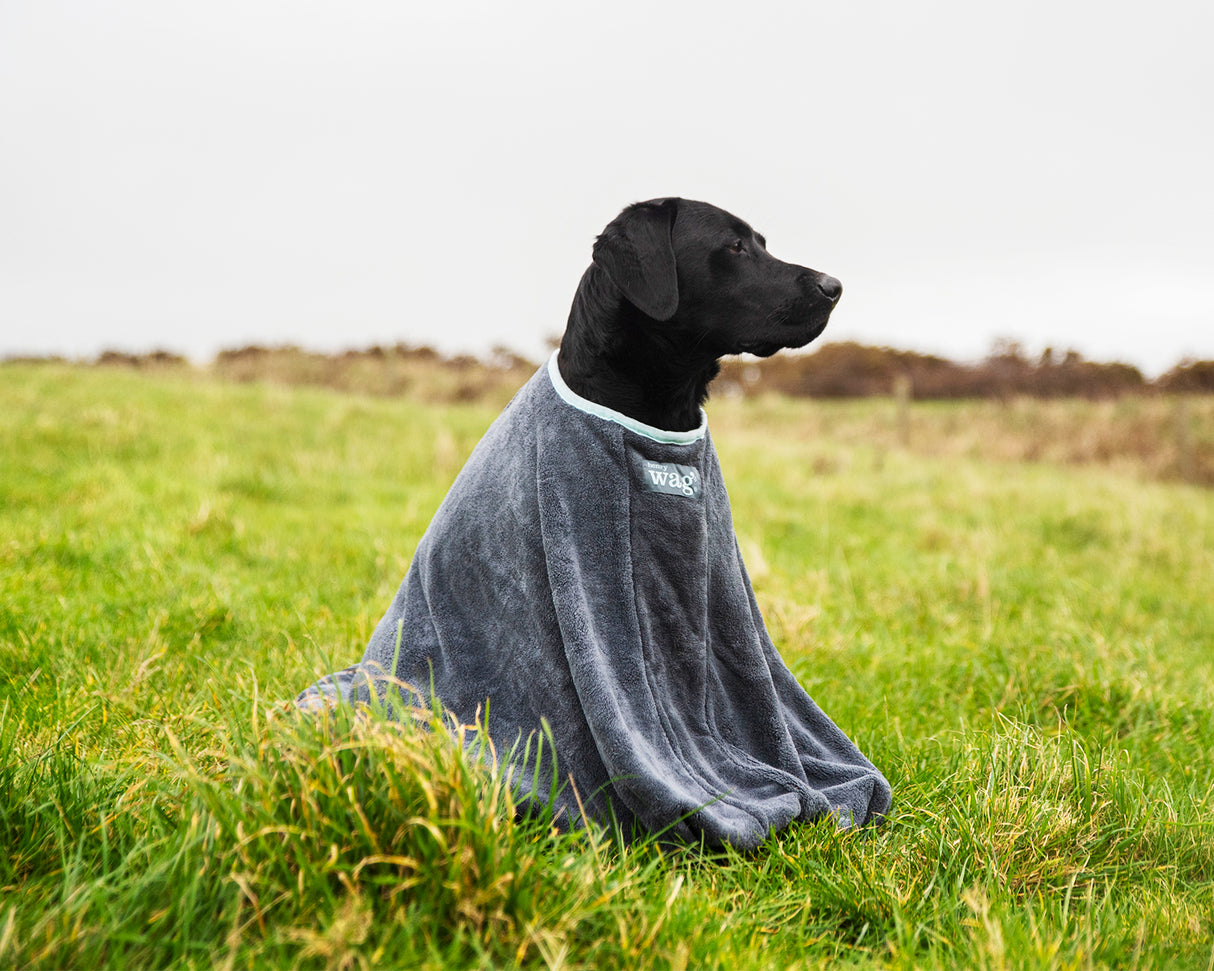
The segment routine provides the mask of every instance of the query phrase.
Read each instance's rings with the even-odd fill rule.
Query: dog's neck
[[[720,370],[716,357],[704,351],[698,357],[673,336],[683,330],[675,321],[660,322],[646,316],[625,300],[599,267],[592,263],[580,282],[561,343],[558,364],[564,381],[578,395],[649,425],[671,431],[686,431],[700,426],[700,410],[708,395],[708,385]]]

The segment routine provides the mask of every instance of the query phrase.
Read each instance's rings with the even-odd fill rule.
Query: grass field
[[[893,782],[896,806],[881,828],[841,836],[827,825],[793,827],[750,856],[618,847],[598,836],[554,836],[537,823],[515,823],[501,782],[471,767],[443,733],[401,732],[376,720],[302,721],[281,704],[320,673],[356,660],[407,567],[413,547],[463,459],[496,412],[496,405],[425,405],[327,392],[50,365],[0,367],[0,847],[0,967],[368,967],[757,968],[824,967],[1214,968],[1214,491],[1153,478],[1126,456],[1109,466],[995,460],[1002,421],[1023,437],[1024,413],[1009,405],[911,405],[909,435],[895,433],[890,402],[716,401],[709,409],[743,550],[774,639],[808,690]],[[1124,411],[1075,404],[1068,420],[1106,423],[1126,419]],[[1197,401],[1188,414],[1198,441],[1214,439],[1214,410]],[[975,437],[971,450],[919,445]]]

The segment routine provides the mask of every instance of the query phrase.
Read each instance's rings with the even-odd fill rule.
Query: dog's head
[[[668,197],[631,205],[607,226],[594,245],[593,259],[628,302],[644,315],[672,330],[712,356],[747,352],[766,357],[781,349],[805,346],[822,332],[843,288],[837,279],[805,267],[780,261],[767,252],[765,239],[740,218],[706,203]]]

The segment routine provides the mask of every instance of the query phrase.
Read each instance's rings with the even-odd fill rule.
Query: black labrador
[[[720,356],[745,352],[767,357],[781,349],[805,346],[822,332],[843,288],[836,278],[801,266],[783,262],[768,254],[764,237],[739,218],[707,203],[666,197],[631,205],[606,227],[593,246],[593,262],[584,273],[575,296],[558,357],[559,370],[569,387],[581,396],[653,426],[677,432],[695,428]]]

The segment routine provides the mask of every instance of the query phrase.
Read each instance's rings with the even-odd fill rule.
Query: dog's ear
[[[599,234],[593,249],[593,260],[630,302],[649,317],[662,321],[670,319],[677,309],[679,300],[675,257],[671,237],[676,207],[673,199],[639,203],[628,207]]]

